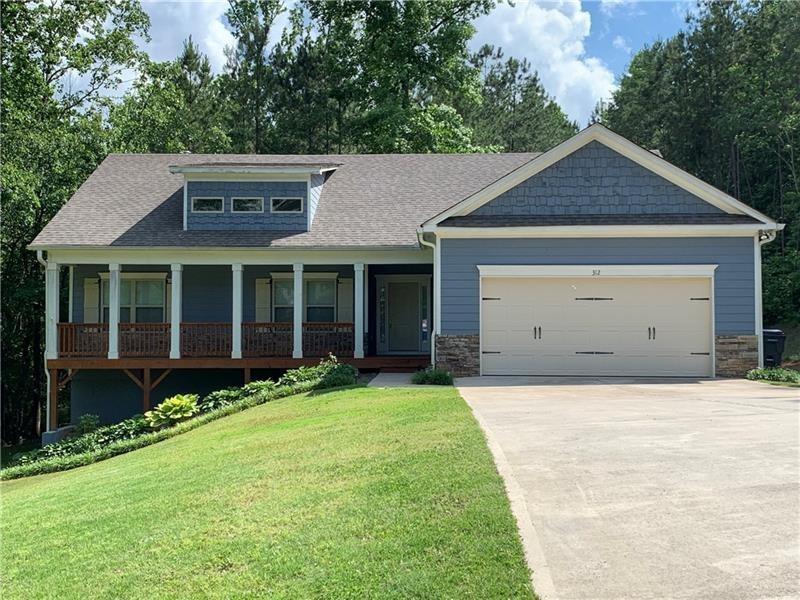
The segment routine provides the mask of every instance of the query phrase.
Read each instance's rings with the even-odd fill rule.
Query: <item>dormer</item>
[[[310,231],[326,177],[339,166],[332,163],[285,163],[205,162],[170,166],[170,172],[184,175],[183,230],[226,230],[230,231],[259,230],[297,232]]]

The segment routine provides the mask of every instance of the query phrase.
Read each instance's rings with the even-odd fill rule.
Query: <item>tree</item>
[[[124,71],[136,67],[142,57],[131,38],[147,34],[148,18],[135,0],[56,0],[36,3],[9,1],[0,3],[2,54],[0,73],[3,83],[3,97],[0,112],[2,160],[0,171],[3,193],[2,264],[2,398],[2,436],[7,441],[38,434],[44,390],[43,347],[43,274],[34,254],[25,248],[102,159],[105,149],[100,103],[107,90],[119,85]]]
[[[569,120],[558,105],[546,93],[535,72],[531,72],[529,62],[511,57],[503,61],[503,49],[485,45],[470,58],[471,62],[482,74],[482,101],[478,106],[466,107],[466,122],[474,129],[476,144],[499,147],[508,152],[545,151],[577,133],[577,125]]]
[[[211,71],[207,57],[200,52],[190,37],[184,44],[182,54],[174,61],[162,63],[147,63],[131,91],[126,94],[121,102],[110,106],[108,120],[111,150],[118,152],[180,152],[185,151],[208,153],[228,151],[231,143],[227,133],[218,84]]]
[[[272,118],[270,108],[270,82],[272,71],[268,59],[268,46],[271,40],[270,35],[275,19],[283,10],[281,0],[230,0],[226,16],[236,39],[236,47],[227,49],[227,63],[222,85],[226,89],[229,133],[236,151],[262,153],[268,151],[267,138],[271,128]]]
[[[800,17],[795,4],[761,0],[753,2],[702,2],[699,13],[687,21],[687,30],[668,40],[654,44],[635,55],[628,71],[601,118],[614,130],[648,148],[658,148],[667,159],[761,211],[787,224],[777,242],[764,246],[764,317],[766,322],[800,322],[800,280],[790,276],[800,250],[800,50]]]

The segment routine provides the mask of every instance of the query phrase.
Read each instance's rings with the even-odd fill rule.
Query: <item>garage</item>
[[[713,377],[713,279],[709,276],[627,276],[603,275],[603,269],[593,269],[590,276],[571,276],[567,273],[559,276],[495,276],[481,272],[481,371],[485,375],[679,376],[688,377]]]

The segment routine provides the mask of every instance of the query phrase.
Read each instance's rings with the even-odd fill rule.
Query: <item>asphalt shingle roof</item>
[[[108,156],[30,245],[35,248],[59,246],[176,247],[252,247],[257,246],[342,248],[363,246],[382,247],[417,247],[416,229],[420,224],[533,159],[537,154],[513,154],[407,155],[207,155],[185,154],[113,154]],[[238,231],[183,231],[183,175],[170,173],[171,165],[244,164],[262,166],[289,165],[339,165],[326,180],[311,231],[305,232]]]

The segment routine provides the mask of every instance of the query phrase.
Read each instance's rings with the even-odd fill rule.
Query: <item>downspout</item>
[[[436,301],[438,294],[437,288],[438,288],[440,282],[436,276],[439,266],[436,261],[436,244],[429,242],[424,239],[424,233],[421,228],[417,228],[417,234],[418,240],[421,245],[430,247],[433,251],[434,259],[434,271],[433,284],[435,287],[432,291],[433,304],[431,316],[436,315]],[[429,329],[431,344],[430,353],[431,351],[431,366],[435,366],[435,328],[439,324],[432,321],[434,320],[430,318]]]

